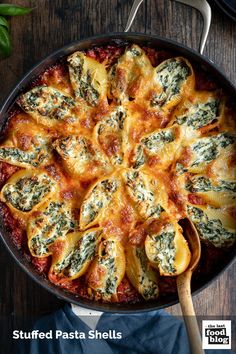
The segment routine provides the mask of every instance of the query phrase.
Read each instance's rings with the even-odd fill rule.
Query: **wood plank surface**
[[[40,60],[56,49],[73,41],[97,34],[118,31],[123,31],[133,0],[34,0],[9,0],[3,2],[14,3],[25,6],[35,7],[31,14],[21,17],[15,17],[10,20],[13,45],[13,53],[10,58],[0,61],[0,104],[2,104],[11,90],[24,73]],[[39,286],[25,274],[14,262],[3,246],[1,246],[0,253],[1,280],[0,285],[0,310],[1,322],[6,325],[1,333],[6,336],[8,330],[14,326],[24,327],[27,321],[30,321],[61,306],[62,302]],[[131,31],[143,32],[173,39],[194,49],[198,49],[202,23],[200,14],[187,6],[168,0],[146,0],[141,6]],[[219,11],[212,1],[213,15],[211,29],[204,54],[216,63],[235,84],[236,82],[236,24]],[[206,289],[193,298],[197,315],[222,316],[236,315],[235,279],[236,275],[236,262]],[[174,314],[180,314],[179,305],[167,309]],[[3,350],[4,354],[10,353],[10,342]]]

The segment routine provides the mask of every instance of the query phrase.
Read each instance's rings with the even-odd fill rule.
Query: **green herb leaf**
[[[8,57],[11,53],[11,43],[9,33],[5,27],[4,26],[0,26],[0,54],[1,54],[6,57]]]
[[[9,25],[8,22],[4,17],[0,16],[0,25],[6,27],[8,29],[9,29]]]
[[[18,5],[4,4],[0,4],[0,15],[11,16],[24,15],[29,13],[33,10],[31,8],[16,6]]]

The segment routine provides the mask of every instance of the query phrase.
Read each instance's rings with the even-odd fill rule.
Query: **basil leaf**
[[[8,57],[11,53],[11,43],[9,33],[5,27],[1,26],[0,27],[0,54],[1,54],[6,57]]]
[[[0,15],[11,16],[23,15],[27,14],[33,10],[31,8],[16,6],[18,5],[4,4],[0,4]]]
[[[9,25],[8,22],[4,17],[0,16],[0,25],[6,27],[8,29],[9,29]]]

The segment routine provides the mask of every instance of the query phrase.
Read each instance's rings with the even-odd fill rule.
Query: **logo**
[[[203,320],[202,323],[202,348],[205,349],[231,349],[231,321],[229,320]]]

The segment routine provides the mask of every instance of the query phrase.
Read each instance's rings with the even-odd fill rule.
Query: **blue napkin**
[[[55,334],[56,329],[68,333],[76,330],[85,334],[86,339],[65,339],[61,338],[55,339],[43,339],[17,340],[16,354],[142,354],[190,354],[189,345],[184,323],[162,310],[137,314],[114,314],[104,313],[100,318],[95,330],[102,333],[111,331],[113,338],[103,339],[88,339],[91,328],[72,312],[70,304],[66,304],[63,308],[53,313],[38,320],[35,324],[33,329],[37,329],[44,332],[51,330]],[[228,350],[206,350],[206,354],[228,354],[233,352]],[[122,339],[114,338],[113,334],[120,332],[122,336]]]

